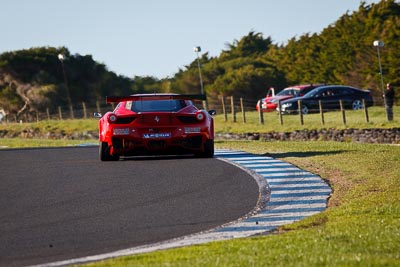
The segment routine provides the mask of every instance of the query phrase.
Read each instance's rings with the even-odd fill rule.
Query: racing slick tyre
[[[214,141],[213,139],[209,139],[208,141],[207,139],[204,145],[204,151],[195,155],[197,157],[208,158],[212,158],[214,155]]]
[[[110,152],[110,147],[107,142],[101,142],[99,146],[99,152],[100,160],[103,161],[117,161],[119,160],[119,156],[111,155]]]

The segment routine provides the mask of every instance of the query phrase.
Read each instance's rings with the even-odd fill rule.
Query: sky
[[[230,45],[252,31],[262,33],[265,38],[270,37],[275,44],[285,44],[289,39],[309,33],[319,33],[325,28],[336,21],[347,12],[352,13],[358,10],[361,0],[195,0],[23,0],[0,0],[0,26],[0,53],[36,47],[67,47],[71,54],[90,55],[98,62],[106,65],[107,69],[121,75],[132,78],[136,76],[152,76],[160,79],[170,77],[198,58],[193,48],[197,46],[201,47],[200,55],[208,52],[209,56],[217,56]],[[378,3],[379,1],[369,0],[366,4]]]

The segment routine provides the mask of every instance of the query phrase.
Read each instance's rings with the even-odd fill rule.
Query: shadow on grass
[[[318,151],[298,152],[293,152],[273,153],[266,153],[261,155],[274,158],[286,158],[293,157],[302,158],[315,156],[326,155],[332,155],[344,153],[349,151],[341,150],[337,150],[339,151]]]

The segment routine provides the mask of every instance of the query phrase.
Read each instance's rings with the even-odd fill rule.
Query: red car
[[[214,153],[214,124],[212,116],[216,113],[212,109],[208,112],[199,109],[193,104],[192,99],[205,100],[205,95],[154,94],[136,94],[136,95],[121,97],[106,97],[106,103],[118,102],[119,103],[113,112],[106,112],[103,117],[100,113],[95,113],[95,117],[100,118],[99,123],[99,142],[100,140],[99,152],[100,160],[105,161],[119,160],[120,156],[152,155],[169,154],[184,154],[191,153],[199,157],[213,157]]]
[[[263,113],[264,112],[268,112],[275,111],[277,107],[278,103],[279,100],[283,101],[291,98],[296,97],[302,96],[307,93],[313,89],[323,85],[325,84],[307,84],[305,85],[299,85],[288,87],[284,89],[277,94],[273,96],[271,96],[267,95],[265,98],[261,99],[261,104]],[[258,110],[259,112],[260,101],[258,101],[256,105],[257,112]]]

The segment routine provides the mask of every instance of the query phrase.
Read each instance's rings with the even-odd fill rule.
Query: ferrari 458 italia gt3
[[[100,118],[99,123],[99,142],[100,140],[99,152],[100,160],[105,161],[117,160],[122,156],[152,155],[169,154],[173,155],[180,154],[193,154],[198,157],[213,157],[214,153],[214,124],[212,116],[216,112],[212,110],[208,111],[198,109],[193,103],[193,100],[205,100],[205,95],[156,94],[138,94],[124,97],[106,97],[107,103],[119,103],[113,112],[108,112],[103,115],[96,113],[95,117]]]

